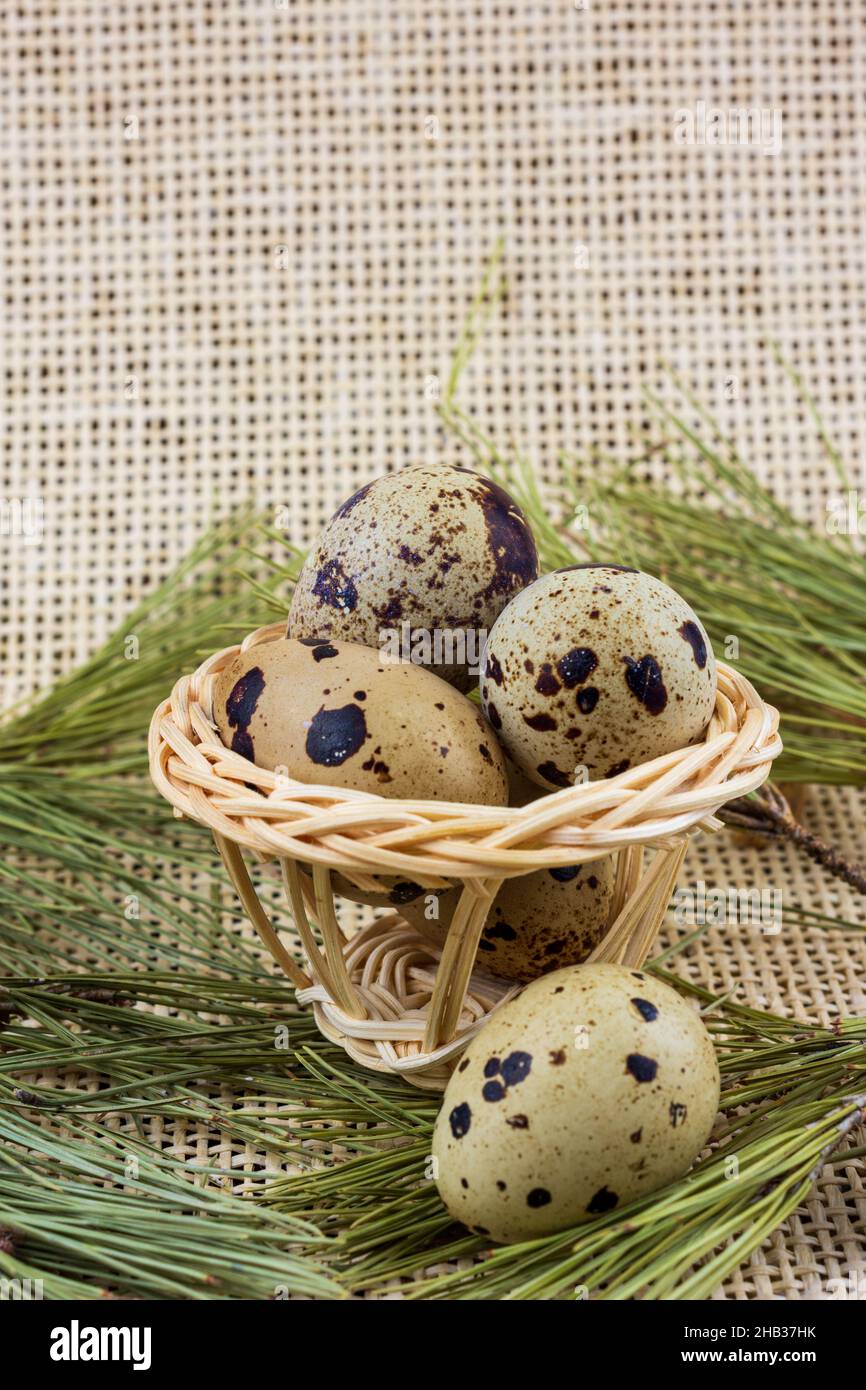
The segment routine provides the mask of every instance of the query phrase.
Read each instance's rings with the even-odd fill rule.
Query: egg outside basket
[[[648,957],[668,906],[691,834],[720,829],[716,813],[725,802],[759,788],[781,750],[777,714],[741,675],[719,662],[716,708],[702,741],[605,780],[564,789],[521,808],[388,799],[359,791],[300,783],[259,768],[223,746],[211,717],[214,676],[240,652],[284,636],[283,623],[254,631],[241,645],[218,652],[178,683],[154,713],[148,738],[152,780],[176,812],[209,828],[250,921],[297,991],[298,1002],[312,1004],[319,1030],[368,1068],[399,1074],[422,1088],[442,1090],[461,1051],[485,1020],[517,987],[488,977],[474,967],[479,939],[489,905],[505,878],[616,855],[616,875],[609,929],[589,959],[641,966]],[[334,903],[334,872],[373,892],[375,875],[403,876],[428,890],[461,883],[464,889],[441,952],[394,914],[374,921],[347,941],[339,926]],[[260,861],[276,860],[308,965],[305,972],[291,956],[259,899],[242,854],[246,848]]]

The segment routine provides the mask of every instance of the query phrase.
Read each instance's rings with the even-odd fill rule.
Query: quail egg
[[[238,655],[217,676],[213,692],[214,719],[224,743],[264,769],[283,769],[287,777],[300,781],[354,788],[388,797],[505,805],[508,794],[503,755],[479,711],[468,699],[432,673],[410,663],[382,664],[376,651],[355,643],[281,639],[256,646]]]
[[[531,530],[522,511],[499,485],[475,471],[444,464],[411,465],[366,484],[337,510],[309,555],[295,588],[288,621],[288,636],[350,640],[433,667],[441,677],[466,690],[478,668],[484,637],[507,602],[538,575],[538,558]]]
[[[674,590],[649,574],[611,564],[588,564],[547,573],[515,597],[499,617],[489,635],[480,680],[483,709],[508,754],[528,778],[547,788],[571,786],[579,769],[585,778],[602,779],[697,741],[715,709],[716,667],[708,636],[694,612]]]
[[[719,1104],[719,1073],[712,1042],[697,1012],[675,991],[646,972],[610,963],[569,967],[535,981],[499,1009],[472,1040],[449,1080],[433,1137],[437,1186],[450,1213],[477,1233],[505,1243],[540,1237],[619,1209],[686,1173],[708,1139]]]

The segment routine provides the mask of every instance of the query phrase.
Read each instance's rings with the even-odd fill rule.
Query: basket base
[[[372,1070],[400,1075],[420,1089],[443,1091],[457,1058],[497,1006],[517,993],[521,985],[494,979],[478,970],[472,974],[454,1038],[432,1051],[424,1051],[423,1040],[441,952],[397,916],[391,915],[364,926],[342,949],[349,976],[369,1015],[365,1019],[353,1018],[332,1001],[322,984],[296,990],[299,1004],[312,1004],[317,1025],[324,1036],[343,1047],[351,1059]]]

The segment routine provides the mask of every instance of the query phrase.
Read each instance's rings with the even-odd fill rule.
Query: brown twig
[[[850,862],[818,836],[804,827],[793,814],[787,800],[778,788],[769,783],[749,797],[734,800],[718,813],[727,825],[751,832],[788,840],[807,856],[833,876],[842,880],[859,892],[866,895],[866,870],[859,865]]]
[[[831,1140],[822,1151],[810,1174],[810,1180],[815,1183],[820,1176],[823,1166],[833,1159],[844,1140],[863,1121],[866,1104],[866,1096],[860,1095],[852,1098],[857,1108],[840,1122]],[[852,1157],[850,1153],[842,1156]]]

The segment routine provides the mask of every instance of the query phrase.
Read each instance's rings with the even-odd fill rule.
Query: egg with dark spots
[[[344,873],[332,871],[331,880],[333,891],[340,898],[359,904],[399,913],[404,916],[408,907],[420,900],[427,901],[444,896],[451,892],[451,888],[429,887],[402,876],[384,875],[365,875],[376,887],[359,887]],[[312,873],[308,866],[299,863],[300,870],[312,881]]]
[[[703,735],[716,704],[716,666],[709,638],[694,612],[672,588],[650,575],[615,565],[589,564],[549,573],[516,595],[500,615],[490,633],[480,677],[482,707],[498,733],[507,754],[530,780],[547,788],[568,787],[578,780],[607,778],[695,742]],[[491,686],[489,671],[496,670],[499,684]]]
[[[224,743],[260,766],[302,782],[347,787],[391,797],[503,805],[507,802],[507,780],[504,760],[496,739],[474,705],[436,675],[411,663],[382,663],[376,650],[349,642],[328,642],[325,658],[320,644],[282,638],[261,644],[239,654],[213,679],[213,717]],[[450,749],[448,758],[441,757],[442,746]]]
[[[641,978],[641,1010],[635,1007],[634,972],[615,964],[595,964],[569,967],[528,985],[519,995],[500,1007],[471,1041],[447,1085],[432,1139],[439,1192],[451,1216],[476,1230],[482,1224],[495,1242],[506,1243],[531,1239],[618,1214],[632,1202],[684,1175],[706,1144],[716,1118],[720,1085],[714,1047],[695,1007],[673,989],[650,975]],[[656,1066],[652,1080],[639,1082],[625,1064],[625,1058],[650,1055]],[[495,1100],[483,1094],[490,1086],[498,1087]]]
[[[608,858],[554,870],[543,870],[506,880],[501,886],[483,924],[476,964],[488,973],[507,980],[527,981],[565,966],[584,961],[608,930],[615,880],[614,858]],[[420,894],[397,908],[408,923],[437,946],[443,946],[460,898],[460,889],[454,887],[441,894]]]
[[[473,683],[484,638],[505,605],[538,575],[538,556],[528,521],[513,499],[496,482],[472,470],[445,464],[412,465],[368,483],[335,513],[307,558],[295,588],[287,629],[289,637],[346,640],[406,655],[464,691]]]

